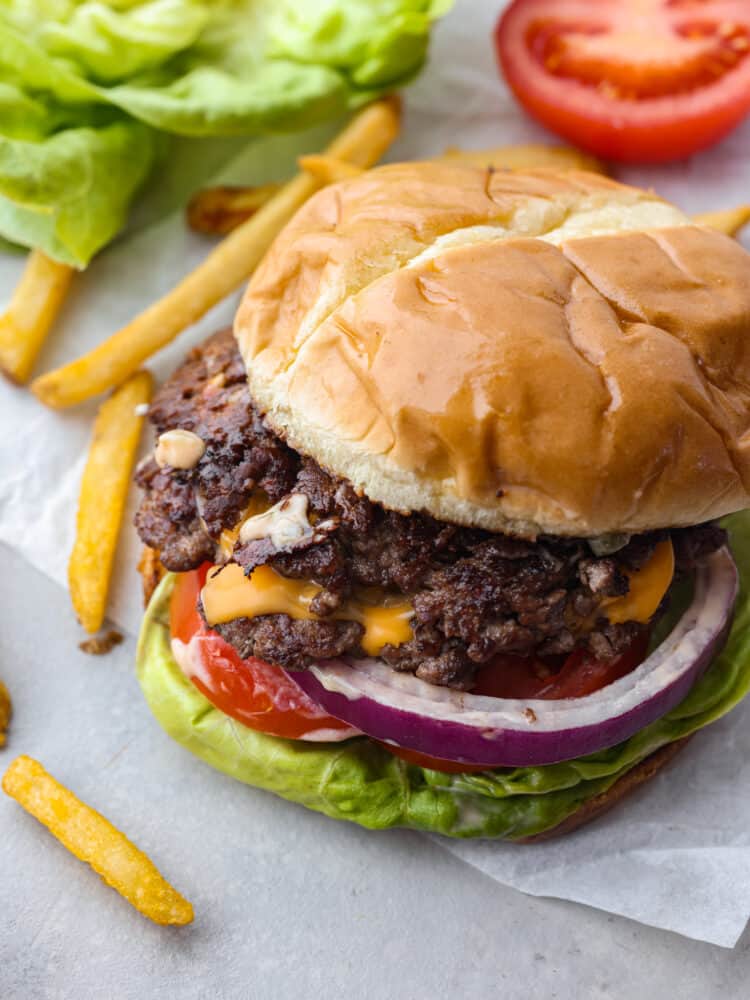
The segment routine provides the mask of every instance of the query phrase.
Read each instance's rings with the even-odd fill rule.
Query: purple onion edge
[[[379,703],[364,693],[357,700],[328,689],[309,671],[292,673],[293,680],[328,713],[358,729],[372,738],[437,758],[490,767],[509,766],[532,766],[556,763],[587,755],[619,744],[678,705],[706,670],[719,649],[723,647],[732,624],[735,595],[723,624],[686,669],[670,683],[626,712],[580,727],[552,731],[482,728],[457,721],[437,719]],[[692,604],[684,614],[690,614]]]

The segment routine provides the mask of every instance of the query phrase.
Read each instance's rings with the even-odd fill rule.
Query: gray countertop
[[[94,658],[78,652],[79,635],[65,591],[5,549],[0,583],[0,674],[12,693],[15,710],[8,746],[0,755],[2,767],[17,753],[29,753],[130,835],[195,905],[196,923],[181,930],[151,926],[8,798],[0,799],[0,995],[6,1000],[106,997],[110,1000],[224,997],[431,998],[502,991],[504,996],[554,998],[679,996],[681,1000],[746,997],[750,963],[748,931],[734,952],[692,941],[570,903],[528,897],[492,881],[420,835],[402,831],[375,834],[319,816],[218,775],[171,742],[150,717],[133,674],[134,641],[130,638],[106,657]],[[179,814],[161,808],[164,783],[182,785],[184,808]]]
[[[102,659],[86,656],[76,649],[81,638],[66,592],[16,553],[3,549],[5,571],[0,577],[0,675],[13,695],[15,714],[0,769],[18,753],[29,753],[128,834],[195,905],[196,923],[184,929],[159,928],[144,920],[7,797],[0,795],[0,999],[60,998],[124,1000],[222,998],[356,997],[394,1000],[496,994],[512,998],[669,997],[730,1000],[750,996],[750,931],[731,952],[569,903],[524,896],[467,866],[426,837],[403,831],[375,834],[325,818],[228,780],[171,743],[149,714],[134,677],[132,637]],[[389,155],[395,159],[429,155],[455,142],[471,148],[544,138],[500,88],[491,45],[491,28],[501,5],[462,0],[435,32],[432,64],[409,93],[404,134]],[[689,162],[623,172],[624,179],[656,188],[693,212],[746,200],[748,124],[718,150]],[[70,336],[102,337],[102,308],[109,328],[116,326],[106,291],[108,267],[121,283],[116,246],[88,274],[86,308],[69,318]],[[61,579],[68,546],[58,542],[73,520],[53,505],[48,520],[54,547],[39,530],[39,507],[22,495],[34,531],[8,531],[8,541],[41,563],[55,562]],[[49,461],[49,435],[57,435],[56,469],[62,474],[75,453],[74,417],[57,417],[53,430],[37,432],[42,458],[23,454],[27,468]],[[172,234],[182,265],[185,237],[181,227]],[[72,349],[61,335],[52,347],[68,357]],[[167,282],[165,252],[154,275]],[[137,588],[134,569],[118,588]],[[141,291],[148,302],[157,294],[147,281]],[[4,411],[9,426],[20,418]],[[166,795],[178,784],[181,796]]]

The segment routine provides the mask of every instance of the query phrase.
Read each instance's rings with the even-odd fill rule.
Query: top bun
[[[248,372],[251,394],[277,434],[376,501],[394,510],[425,510],[439,519],[530,537],[542,534],[589,536],[694,524],[750,505],[750,254],[727,236],[690,224],[681,211],[648,193],[584,172],[494,172],[470,166],[431,162],[390,165],[327,188],[309,200],[278,237],[247,289],[234,326]]]

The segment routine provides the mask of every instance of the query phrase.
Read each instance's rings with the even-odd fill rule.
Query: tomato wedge
[[[629,162],[656,162],[681,158],[712,145],[734,128],[750,111],[750,4],[745,0],[513,0],[500,19],[494,34],[499,62],[510,87],[526,110],[544,125],[574,143],[602,157]]]
[[[206,698],[221,711],[249,727],[273,735],[292,739],[339,740],[355,734],[347,724],[326,714],[281,668],[255,658],[241,659],[233,647],[205,625],[197,610],[198,598],[210,565],[206,564],[199,570],[183,573],[177,576],[170,604],[170,628],[172,637],[186,643],[197,642],[200,659],[200,671],[190,679]]]

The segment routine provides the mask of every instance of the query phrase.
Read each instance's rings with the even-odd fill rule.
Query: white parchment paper
[[[742,933],[750,908],[750,704],[697,736],[676,763],[611,815],[561,842],[525,847],[485,842],[459,843],[438,839],[445,848],[499,881],[535,895],[570,899],[730,948]],[[290,173],[296,153],[319,149],[329,130],[319,129],[308,134],[240,145],[236,142],[218,143],[208,156],[184,143],[179,161],[163,179],[162,217],[141,208],[129,233],[103,253],[77,281],[58,325],[40,362],[40,371],[56,366],[96,344],[176,283],[206,252],[211,242],[187,231],[180,210],[163,214],[164,205],[177,205],[190,180],[210,171],[217,182],[258,182]],[[41,407],[26,390],[0,384],[0,540],[22,553],[27,560],[63,585],[72,541],[78,487],[95,404],[57,414]],[[461,0],[435,33],[430,66],[408,93],[404,132],[388,159],[419,158],[456,144],[477,148],[526,141],[554,141],[521,113],[497,75],[490,33],[502,3]],[[657,168],[630,168],[619,171],[621,179],[652,188],[690,212],[728,207],[750,199],[750,121],[716,149],[685,162]],[[141,613],[139,584],[134,569],[140,547],[130,525],[132,509],[121,542],[111,604],[111,619],[129,632],[136,633]],[[231,320],[238,296],[223,303],[149,364],[158,380],[166,377],[192,344]],[[22,256],[0,253],[0,306],[9,299],[23,263]],[[159,198],[151,194],[147,206],[159,205]]]

